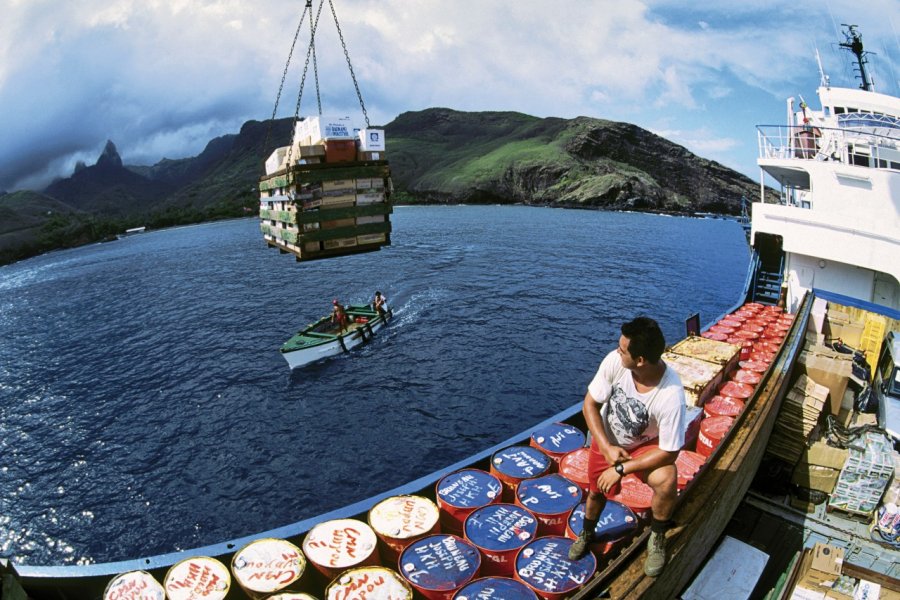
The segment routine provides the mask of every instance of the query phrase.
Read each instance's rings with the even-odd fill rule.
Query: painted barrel
[[[561,475],[555,473],[521,482],[516,491],[516,504],[526,508],[532,512],[538,519],[538,535],[564,535],[567,517],[574,507],[581,502],[583,495],[582,489],[574,482]]]
[[[753,395],[755,387],[745,383],[741,383],[734,381],[726,381],[719,389],[719,395],[732,397],[742,401],[745,401]]]
[[[753,361],[751,360],[743,360],[739,362],[739,367],[744,370],[748,370],[753,371],[760,373],[764,373],[768,370],[769,366],[767,363]]]
[[[267,600],[319,600],[311,595],[306,593],[298,592],[283,592],[267,597]]]
[[[730,429],[734,421],[734,418],[725,416],[715,416],[703,420],[697,445],[697,452],[703,456],[709,457]]]
[[[395,564],[401,552],[413,541],[438,532],[439,528],[439,511],[435,503],[421,496],[401,495],[387,498],[374,506],[368,513],[368,522],[382,543],[380,547],[382,560],[382,564]]]
[[[248,597],[256,599],[263,598],[278,592],[292,590],[292,586],[298,584],[306,568],[306,559],[299,548],[286,540],[269,538],[263,538],[249,543],[235,553],[232,559],[231,568],[235,580]]]
[[[537,596],[534,591],[523,583],[514,579],[506,577],[490,576],[476,579],[464,586],[453,596],[453,600],[537,600]]]
[[[726,327],[730,327],[736,329],[742,328],[743,324],[743,320],[727,317],[719,319],[718,324]]]
[[[560,600],[580,588],[595,573],[597,566],[597,558],[590,552],[577,561],[569,561],[568,551],[574,541],[561,536],[549,536],[534,540],[523,548],[516,557],[515,566],[515,578],[524,583],[540,597],[546,600]]]
[[[487,472],[477,469],[464,469],[443,477],[436,485],[436,497],[440,515],[441,530],[446,533],[462,534],[464,522],[469,515],[478,508],[501,501],[502,493],[502,484],[497,477]]]
[[[766,328],[762,325],[754,323],[745,323],[742,328],[742,330],[747,331],[761,335]]]
[[[731,380],[740,383],[744,383],[753,386],[755,386],[759,384],[762,378],[762,374],[756,371],[750,370],[739,369],[730,376]]]
[[[595,555],[600,556],[610,552],[633,535],[637,529],[639,520],[632,510],[623,504],[609,499],[600,514],[597,525],[594,531],[593,540],[590,548]],[[567,520],[566,537],[575,539],[582,530],[585,514],[585,504],[581,503],[572,510]]]
[[[706,457],[696,452],[688,450],[681,450],[676,459],[676,468],[678,473],[677,488],[680,491],[686,488],[689,483],[705,464]]]
[[[515,490],[518,484],[523,480],[541,476],[549,472],[553,463],[549,457],[539,450],[530,446],[512,446],[496,452],[491,459],[490,472],[496,476],[504,486],[503,497],[504,502],[513,502],[515,498]]]
[[[165,592],[162,585],[149,573],[145,571],[131,571],[119,575],[112,579],[106,587],[103,596],[103,600],[165,600]]]
[[[700,335],[705,338],[723,342],[728,339],[728,335],[724,333],[720,333],[710,330],[701,333]]]
[[[630,473],[621,479],[619,492],[610,499],[623,504],[628,507],[641,519],[649,518],[652,504],[653,490],[634,473]]]
[[[739,357],[739,360],[747,360],[751,356],[754,346],[754,342],[747,340],[740,340],[741,349]]]
[[[329,581],[349,568],[378,565],[377,539],[373,528],[366,523],[356,519],[334,519],[317,524],[307,534],[302,545],[303,551],[311,564]]]
[[[429,600],[450,600],[457,591],[478,575],[481,563],[481,556],[477,548],[460,537],[450,534],[436,534],[419,539],[407,546],[402,553],[399,560],[401,575],[408,581],[416,591]]]
[[[168,571],[164,579],[164,589],[169,600],[221,600],[225,598],[229,591],[231,584],[231,578],[228,568],[219,561],[213,558],[200,556],[182,560],[172,566]]]
[[[709,331],[714,333],[723,334],[729,336],[733,334],[737,331],[737,327],[731,327],[719,324],[715,324],[709,327]]]
[[[476,510],[467,519],[465,525],[465,538],[477,548],[482,556],[481,575],[499,575],[512,577],[513,573],[515,556],[522,547],[538,536],[538,521],[536,516],[525,508],[512,504],[501,503],[487,506]]]
[[[737,339],[754,341],[758,339],[760,335],[760,333],[753,331],[751,331],[745,328],[734,332],[733,336]]]
[[[744,409],[744,402],[738,399],[727,396],[716,395],[704,405],[704,416],[707,418],[718,416],[726,416],[734,418],[738,416]]]
[[[585,492],[589,491],[590,483],[588,472],[588,465],[590,453],[590,448],[584,447],[570,453],[563,457],[559,464],[559,473],[563,476],[579,485]]]
[[[695,443],[699,433],[700,424],[703,417],[703,411],[702,407],[696,406],[687,406],[685,412],[685,433],[684,442],[685,446],[689,446]]]
[[[533,432],[530,439],[530,445],[544,453],[558,464],[565,455],[580,448],[585,446],[586,437],[584,433],[574,426],[563,423],[552,423]]]
[[[770,352],[754,350],[754,352],[750,354],[749,360],[756,362],[760,362],[764,363],[768,365],[774,360],[775,354]]]
[[[359,567],[345,571],[327,586],[325,593],[325,600],[413,600],[414,596],[413,591],[408,582],[392,569],[384,567]]]

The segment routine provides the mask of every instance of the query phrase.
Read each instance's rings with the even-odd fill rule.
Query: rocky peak
[[[104,149],[97,161],[96,166],[107,166],[122,167],[123,165],[122,160],[117,151],[115,144],[110,140],[108,140]]]

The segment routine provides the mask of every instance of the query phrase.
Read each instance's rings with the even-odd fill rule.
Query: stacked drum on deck
[[[433,499],[415,494],[386,497],[371,508],[364,519],[335,519],[319,523],[303,536],[301,547],[280,539],[258,539],[235,551],[230,568],[210,557],[193,557],[173,565],[160,585],[149,573],[138,571],[122,574],[111,581],[103,598],[225,599],[234,580],[247,597],[256,599],[349,600],[459,600],[509,598],[557,600],[577,590],[607,561],[622,549],[649,518],[653,490],[635,472],[624,477],[600,516],[590,553],[578,561],[568,561],[567,551],[583,527],[586,494],[589,488],[587,439],[584,432],[567,423],[551,423],[533,432],[529,444],[506,447],[492,454],[487,469],[467,468],[448,474],[437,482]],[[685,489],[741,414],[776,355],[793,320],[776,307],[748,304],[714,324],[700,337],[686,338],[663,355],[667,365],[680,373],[688,404],[686,443],[676,459],[679,493]],[[630,451],[634,458],[656,447],[653,442]]]

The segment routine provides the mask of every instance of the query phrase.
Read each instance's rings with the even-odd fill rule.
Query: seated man
[[[386,299],[380,291],[376,291],[374,297],[372,305],[374,310],[386,321],[386,314],[387,308]]]
[[[583,530],[570,549],[569,558],[574,561],[586,554],[608,495],[614,495],[622,478],[628,473],[642,472],[653,491],[651,531],[644,571],[649,577],[661,574],[666,561],[665,535],[677,496],[677,471],[674,463],[684,442],[685,410],[685,396],[680,377],[660,359],[666,342],[657,323],[648,317],[639,317],[622,325],[618,348],[604,358],[584,398],[583,412],[592,437],[589,465],[590,489],[586,504]],[[633,459],[631,450],[658,437],[658,447]]]

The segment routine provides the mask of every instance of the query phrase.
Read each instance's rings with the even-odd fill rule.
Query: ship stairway
[[[780,299],[782,285],[784,278],[784,253],[781,247],[781,238],[758,233],[754,250],[755,256],[755,266],[750,287],[749,300],[770,305],[777,305]]]

